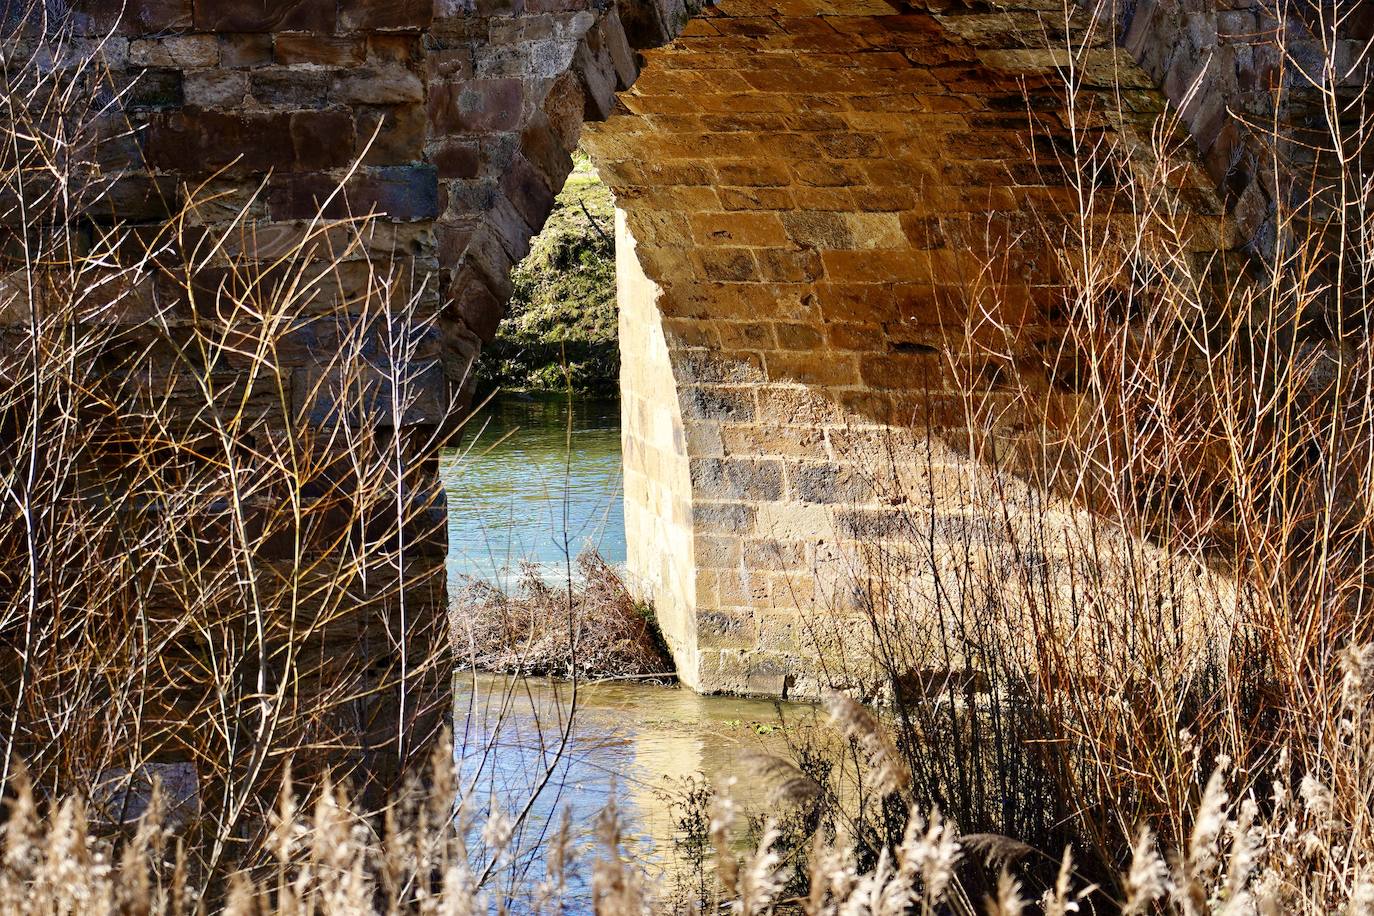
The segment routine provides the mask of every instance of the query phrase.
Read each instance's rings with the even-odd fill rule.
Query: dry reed
[[[592,549],[578,557],[576,576],[561,585],[548,582],[539,568],[527,563],[514,594],[481,579],[469,578],[451,601],[450,632],[454,653],[460,662],[483,671],[589,679],[620,678],[673,678],[673,671],[648,607],[632,598],[617,572]]]

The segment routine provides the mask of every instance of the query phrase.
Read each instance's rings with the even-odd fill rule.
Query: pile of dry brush
[[[1374,543],[1374,137],[1367,50],[1351,58],[1333,21],[1325,59],[1293,61],[1276,94],[1298,83],[1313,104],[1300,137],[1250,122],[1274,190],[1274,251],[1254,262],[1195,243],[1195,153],[1172,113],[1144,130],[1120,111],[1092,109],[1093,41],[1064,50],[1065,112],[1033,115],[1056,124],[1043,184],[1065,203],[1020,243],[1062,253],[1065,290],[1052,336],[1014,323],[997,293],[1014,258],[991,258],[986,275],[965,278],[967,326],[949,329],[950,373],[967,397],[967,425],[952,444],[981,470],[967,508],[985,522],[952,539],[936,511],[913,507],[885,545],[861,544],[850,600],[865,616],[895,714],[882,725],[843,699],[833,702],[867,779],[851,810],[791,846],[765,824],[757,853],[740,863],[730,851],[731,806],[722,802],[711,821],[719,901],[742,915],[791,903],[811,913],[1022,912],[1029,897],[1045,912],[1367,913],[1374,909],[1374,629],[1368,607]],[[406,554],[407,532],[430,524],[409,454],[431,454],[434,442],[389,438],[371,428],[285,437],[279,417],[297,415],[275,355],[303,314],[343,283],[354,293],[349,322],[317,316],[336,342],[323,375],[366,386],[384,338],[395,412],[415,396],[413,349],[427,321],[403,279],[379,271],[367,220],[311,223],[297,248],[264,265],[244,256],[256,192],[241,188],[188,194],[161,233],[135,233],[109,213],[109,127],[121,108],[93,49],[57,31],[6,51],[0,82],[0,225],[4,225],[0,373],[0,766],[10,779],[0,876],[0,909],[69,912],[250,912],[487,911],[513,825],[493,816],[471,848],[442,745],[426,793],[414,782],[379,819],[364,818],[327,782],[300,780],[308,803],[279,787],[294,750],[342,744],[341,726],[438,668],[419,622],[386,614],[436,571]],[[612,575],[591,562],[584,591],[556,591],[530,580],[514,599],[478,589],[464,599],[456,646],[472,663],[577,675],[664,670],[645,620]],[[200,820],[174,838],[154,815],[129,834],[87,818],[85,803],[113,773],[133,782],[166,757],[193,762],[200,776]],[[653,912],[652,880],[619,852],[617,817],[609,811],[593,876],[598,907],[609,914]],[[521,909],[563,912],[571,850],[555,837]],[[420,755],[419,710],[372,716],[400,758]],[[400,656],[380,675],[354,635],[361,629],[390,638]],[[175,295],[145,311],[134,296],[150,274]],[[207,206],[233,211],[225,231],[199,232]],[[323,506],[347,525],[302,523],[302,505]],[[14,751],[30,757],[32,791],[12,767]],[[982,879],[975,852],[1001,861]],[[1315,17],[1355,5],[1314,5]],[[148,381],[153,360],[169,383]]]
[[[518,587],[512,594],[486,581],[470,578],[452,600],[450,622],[453,650],[460,663],[482,670],[520,674],[589,678],[672,678],[672,670],[649,607],[631,596],[617,572],[592,549],[578,557],[576,574],[561,583],[549,583],[534,564],[524,564]]]

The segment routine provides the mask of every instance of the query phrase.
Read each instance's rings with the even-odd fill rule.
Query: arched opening
[[[593,551],[615,567],[625,563],[625,544],[620,477],[619,353],[615,283],[614,212],[611,196],[584,154],[575,153],[573,168],[539,234],[531,240],[528,253],[512,270],[512,292],[504,319],[476,362],[475,410],[466,421],[462,442],[442,453],[439,472],[448,498],[449,527],[448,580],[451,593],[462,589],[464,577],[477,577],[502,587],[513,587],[528,568],[556,584],[585,551]]]

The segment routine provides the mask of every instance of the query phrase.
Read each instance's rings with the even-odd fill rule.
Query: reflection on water
[[[449,525],[448,571],[451,588],[463,574],[508,584],[523,559],[541,566],[547,579],[563,577],[570,554],[573,559],[587,546],[595,546],[609,563],[624,563],[625,545],[621,475],[619,406],[618,401],[506,395],[493,400],[467,422],[461,448],[445,450],[440,459],[440,475],[447,494]]]
[[[524,871],[541,878],[545,869],[536,847],[557,829],[564,808],[569,810],[576,847],[590,848],[597,817],[613,794],[625,825],[626,847],[643,861],[666,868],[676,829],[674,811],[666,796],[681,793],[686,779],[701,778],[714,787],[733,776],[739,779],[731,795],[747,809],[759,807],[763,800],[757,779],[751,779],[742,758],[747,750],[778,751],[786,731],[812,722],[816,711],[811,706],[755,699],[701,696],[682,688],[630,683],[581,685],[569,727],[572,686],[566,682],[466,673],[456,678],[455,752],[463,787],[469,788],[470,810],[480,823],[494,807],[513,815],[543,782],[544,786],[531,808],[518,846],[524,851],[505,867],[514,882]],[[589,875],[584,868],[572,887],[584,892]]]
[[[681,688],[624,682],[580,686],[574,715],[571,684],[466,672],[455,678],[455,754],[469,816],[480,826],[494,810],[514,818],[530,803],[511,854],[499,860],[490,888],[512,887],[543,879],[546,865],[542,855],[565,810],[570,814],[574,845],[584,851],[591,846],[597,817],[614,796],[621,814],[627,850],[650,867],[670,868],[677,814],[668,796],[681,797],[688,779],[716,787],[731,776],[741,778],[732,795],[746,808],[760,801],[757,779],[749,779],[741,754],[748,749],[778,749],[784,730],[813,720],[812,707],[763,700],[700,696]],[[487,406],[470,421],[463,448],[446,451],[440,463],[449,506],[449,575],[451,587],[465,574],[508,585],[523,559],[539,564],[547,581],[564,577],[567,558],[591,544],[610,562],[621,565],[625,559],[618,406],[617,402],[506,397]],[[590,867],[584,855],[568,885],[575,897],[587,898]],[[485,864],[481,830],[469,832],[470,848],[479,867]]]

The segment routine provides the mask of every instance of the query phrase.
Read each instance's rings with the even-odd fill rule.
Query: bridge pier
[[[500,324],[514,266],[543,222],[582,139],[618,198],[629,564],[640,589],[655,599],[685,682],[700,690],[804,694],[862,673],[880,566],[911,594],[928,594],[932,558],[910,559],[913,523],[943,563],[960,564],[950,545],[996,534],[972,494],[999,487],[1024,518],[1074,527],[1078,509],[1056,503],[1022,460],[1040,429],[1010,392],[1036,388],[1038,416],[1072,417],[1081,396],[1046,365],[1064,327],[1066,276],[1075,256],[1054,217],[1077,206],[1067,178],[1086,142],[1141,152],[1167,105],[1188,102],[1182,121],[1200,155],[1173,178],[1190,256],[1200,262],[1275,251],[1265,159],[1226,112],[1231,103],[1262,123],[1282,56],[1252,35],[1270,28],[1258,2],[1187,15],[1165,2],[1119,24],[1033,0],[997,4],[863,0],[727,0],[705,11],[683,0],[433,3],[428,0],[132,0],[74,2],[79,42],[101,49],[124,96],[97,158],[115,181],[102,212],[83,214],[83,231],[121,221],[154,240],[174,223],[184,235],[158,251],[108,312],[130,350],[111,351],[98,403],[163,404],[189,459],[171,485],[205,497],[206,522],[175,575],[218,583],[235,481],[289,465],[262,459],[268,445],[308,443],[319,460],[295,480],[302,513],[284,528],[239,525],[240,556],[289,552],[260,656],[284,659],[302,569],[332,556],[350,587],[331,594],[309,676],[329,674],[342,695],[367,694],[379,676],[400,690],[442,695],[442,683],[399,681],[411,626],[422,642],[446,616],[435,452],[471,399],[471,361]],[[341,508],[335,496],[389,468],[397,525]],[[332,722],[326,745],[378,746],[341,733],[374,728],[385,714]],[[287,267],[320,268],[310,295],[295,298],[279,283]],[[364,236],[316,232],[324,219],[377,215]],[[1068,118],[1065,42],[1076,48],[1077,122]],[[238,582],[213,598],[231,625],[246,604]],[[350,442],[396,460],[345,470]],[[426,710],[420,733],[433,734],[435,703],[398,698],[395,709]],[[201,445],[211,431],[227,444],[224,462],[205,461]],[[186,346],[210,335],[214,359],[186,362]],[[0,309],[7,335],[24,333],[24,310]],[[1097,193],[1113,195],[1120,183],[1108,169],[1094,178]],[[282,253],[311,236],[315,247],[287,266]],[[171,587],[166,620],[184,611],[186,593]],[[194,254],[205,237],[227,239],[212,257]],[[372,308],[381,294],[406,300],[394,312]],[[1205,104],[1186,94],[1195,77],[1205,80]],[[365,630],[367,659],[344,651]],[[195,189],[208,198],[173,223]],[[270,325],[273,347],[244,346]],[[363,544],[377,563],[349,566]],[[253,511],[285,503],[263,492]]]

